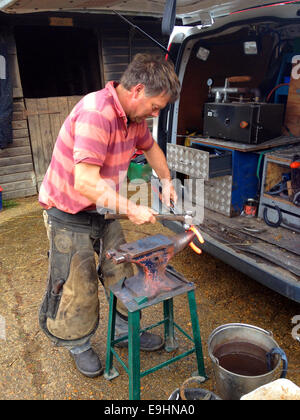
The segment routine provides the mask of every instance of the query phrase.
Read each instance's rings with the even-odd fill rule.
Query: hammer
[[[190,227],[193,223],[192,222],[192,215],[188,212],[185,214],[180,214],[182,215],[174,214],[154,214],[155,218],[158,220],[160,220],[179,221],[183,223],[183,227],[186,228]],[[128,219],[128,218],[127,214],[114,214],[107,212],[104,216],[105,221],[106,220],[123,219]]]

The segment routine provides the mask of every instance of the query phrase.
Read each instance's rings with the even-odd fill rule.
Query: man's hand
[[[130,205],[128,208],[127,215],[130,221],[134,223],[135,224],[139,225],[150,222],[151,223],[155,223],[156,219],[154,215],[156,214],[156,212],[150,208],[146,206],[140,205]]]
[[[172,200],[176,205],[177,199],[177,195],[175,190],[172,184],[172,181],[168,179],[163,179],[161,180],[162,188],[162,202],[168,207],[170,207],[170,200]]]

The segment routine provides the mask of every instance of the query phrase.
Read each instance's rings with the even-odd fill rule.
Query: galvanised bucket
[[[287,359],[284,351],[281,349],[273,338],[272,333],[255,326],[237,323],[221,325],[213,331],[209,337],[208,342],[208,349],[209,355],[212,361],[216,382],[217,393],[223,400],[239,400],[242,396],[267,383],[271,382],[279,377],[284,378],[287,372]],[[279,366],[282,359],[283,365],[282,370]]]

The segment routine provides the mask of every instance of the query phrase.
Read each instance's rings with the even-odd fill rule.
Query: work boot
[[[70,353],[74,359],[77,368],[79,372],[80,372],[84,375],[91,378],[98,376],[102,374],[104,369],[100,360],[98,356],[92,348],[89,348],[89,349],[80,353],[76,354],[75,354],[71,352]]]
[[[150,351],[148,352],[160,350],[164,345],[164,341],[159,335],[153,334],[146,332],[142,332],[140,336],[140,350],[145,351]],[[116,347],[128,347],[128,340],[124,340],[117,344],[116,343]]]

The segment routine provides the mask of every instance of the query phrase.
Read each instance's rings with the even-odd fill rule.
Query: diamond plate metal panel
[[[209,153],[204,151],[195,149],[188,147],[177,145],[171,144],[167,144],[167,159],[168,165],[170,169],[195,178],[209,180]]]
[[[230,217],[231,213],[231,207],[232,185],[232,176],[224,176],[222,177],[214,178],[204,183],[204,206],[209,209],[225,215]]]

